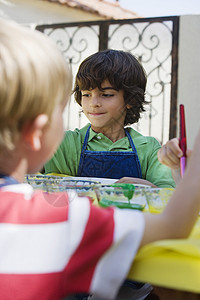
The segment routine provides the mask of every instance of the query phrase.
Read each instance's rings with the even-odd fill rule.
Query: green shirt
[[[137,152],[141,166],[142,172],[142,178],[147,180],[159,187],[175,187],[175,184],[171,174],[171,170],[167,167],[163,165],[158,161],[157,154],[158,150],[161,146],[159,142],[155,138],[142,135],[128,126],[128,130],[131,136]],[[77,176],[78,169],[80,158],[82,148],[86,132],[90,124],[88,124],[81,129],[76,129],[73,131],[66,131],[64,138],[61,144],[51,160],[46,163],[45,168],[45,173],[57,173],[66,174],[72,176]],[[90,128],[87,150],[94,151],[133,151],[127,137],[125,137],[113,143],[113,142],[101,133],[96,133]]]

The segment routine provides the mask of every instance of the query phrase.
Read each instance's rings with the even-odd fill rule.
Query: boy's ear
[[[22,134],[23,140],[28,148],[34,151],[36,151],[40,150],[41,146],[41,140],[44,128],[47,125],[48,121],[48,116],[45,114],[40,114],[31,122],[25,125],[22,131]]]
[[[133,107],[129,104],[126,104],[126,108],[129,109]]]

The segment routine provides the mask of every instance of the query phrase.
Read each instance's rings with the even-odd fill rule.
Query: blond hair
[[[71,91],[71,84],[72,78],[71,73],[63,57],[52,40],[41,33],[21,26],[11,22],[0,20],[0,149],[4,148],[12,150],[24,124],[35,119],[37,115],[43,113],[47,114],[50,118],[56,103],[64,101],[69,95]]]

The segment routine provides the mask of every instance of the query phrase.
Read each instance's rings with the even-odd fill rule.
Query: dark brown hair
[[[104,80],[108,80],[113,88],[117,90],[123,90],[125,105],[129,104],[131,108],[127,110],[124,125],[132,124],[138,122],[141,112],[145,112],[144,105],[148,103],[145,99],[146,80],[147,82],[146,74],[142,66],[136,58],[131,53],[117,50],[113,50],[108,50],[100,51],[88,57],[80,64],[75,80],[75,84],[73,92],[76,101],[81,107],[81,90],[89,90],[98,87],[101,91],[101,85]]]

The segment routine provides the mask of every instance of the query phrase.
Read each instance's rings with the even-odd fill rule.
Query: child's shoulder
[[[154,137],[150,136],[147,136],[143,135],[134,129],[130,127],[127,127],[127,129],[131,136],[134,141],[140,144],[156,144],[160,145],[159,141]]]
[[[83,137],[81,138],[85,137],[85,135],[90,124],[88,124],[86,125],[80,129],[78,128],[73,129],[75,130],[69,130],[65,131],[65,138],[72,139],[77,139],[79,136],[80,138]]]

